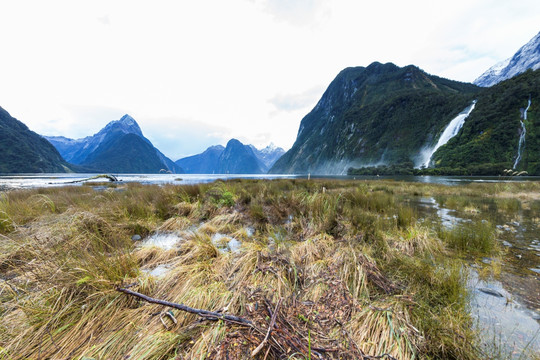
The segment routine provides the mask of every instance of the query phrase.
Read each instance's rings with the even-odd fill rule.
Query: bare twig
[[[276,320],[278,310],[282,300],[281,298],[276,305],[267,333],[264,339],[259,345],[252,353],[251,356],[254,357],[259,353],[266,344],[273,328]]]
[[[166,301],[154,298],[148,296],[128,289],[122,288],[117,288],[117,291],[139,298],[147,302],[157,304],[174,308],[179,310],[198,315],[233,322],[241,325],[248,326],[252,326],[252,321],[239,317],[201,309],[192,308],[185,305]]]

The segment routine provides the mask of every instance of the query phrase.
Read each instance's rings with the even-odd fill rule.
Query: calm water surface
[[[497,228],[497,239],[505,251],[500,259],[483,258],[480,263],[471,262],[468,270],[468,285],[470,293],[470,308],[486,347],[495,346],[499,348],[505,358],[527,358],[522,354],[540,354],[540,201],[517,202],[511,210],[498,210],[496,200],[488,198],[468,198],[469,205],[460,210],[446,205],[451,199],[447,196],[431,197],[416,196],[403,199],[404,202],[414,209],[420,221],[435,230],[440,227],[451,229],[469,222],[488,221]],[[500,262],[501,274],[493,278],[484,279],[479,276],[480,270],[493,262]]]
[[[218,179],[234,179],[238,178],[253,179],[308,178],[304,175],[236,174],[126,174],[114,174],[121,182],[135,182],[147,184],[191,184],[212,182]],[[86,179],[99,174],[65,174],[0,174],[0,190],[28,188],[75,185],[80,185],[82,180]],[[447,185],[461,185],[476,182],[504,182],[527,181],[540,181],[540,177],[515,177],[511,178],[494,176],[490,177],[437,176],[345,176],[316,176],[314,175],[310,178],[345,179],[368,180],[378,180],[389,179],[401,181],[428,183]],[[96,179],[95,182],[103,182],[105,179]]]

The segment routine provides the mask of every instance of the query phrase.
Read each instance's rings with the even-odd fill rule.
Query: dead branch
[[[275,323],[278,310],[281,303],[282,299],[280,299],[277,304],[275,308],[274,312],[272,316],[268,331],[264,339],[259,345],[252,353],[251,356],[254,357],[260,352],[267,342]]]
[[[139,298],[147,302],[161,305],[166,306],[197,315],[218,320],[219,319],[243,325],[252,327],[252,321],[239,317],[201,309],[192,308],[185,305],[166,301],[150,297],[140,293],[124,288],[117,288],[117,291]]]

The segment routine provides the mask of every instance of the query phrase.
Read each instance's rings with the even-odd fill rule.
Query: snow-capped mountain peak
[[[142,132],[137,122],[130,115],[126,114],[120,119],[115,121],[109,122],[97,135],[101,133],[105,133],[109,132],[114,129],[114,130],[118,130],[124,133],[133,133],[140,136],[143,136]]]
[[[529,69],[536,70],[540,68],[540,33],[539,33],[522,47],[510,58],[500,62],[489,69],[476,79],[473,83],[479,86],[487,87],[491,86],[520,74]]]

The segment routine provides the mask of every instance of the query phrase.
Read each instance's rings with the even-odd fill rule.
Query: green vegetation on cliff
[[[517,157],[521,126],[520,121],[530,99],[531,105],[527,112],[525,144],[523,148],[522,158],[515,169],[521,171],[525,170],[532,175],[540,175],[540,71],[530,71],[500,83],[492,87],[483,89],[478,95],[476,107],[467,119],[461,131],[444,146],[435,153],[433,159],[436,168],[465,168],[499,164],[503,168],[512,168]]]
[[[348,68],[342,71],[330,85],[315,108],[302,120],[296,141],[293,146],[271,169],[271,173],[300,173],[333,174],[345,173],[350,166],[359,166],[382,163],[393,164],[416,160],[422,148],[436,142],[437,136],[453,118],[469,105],[480,89],[473,85],[449,80],[427,74],[415,66],[399,67],[393,64],[374,63],[367,67]]]
[[[31,130],[21,122],[11,116],[7,111],[0,107],[0,173],[63,173],[71,171],[69,164],[64,161],[56,149],[45,139]]]

